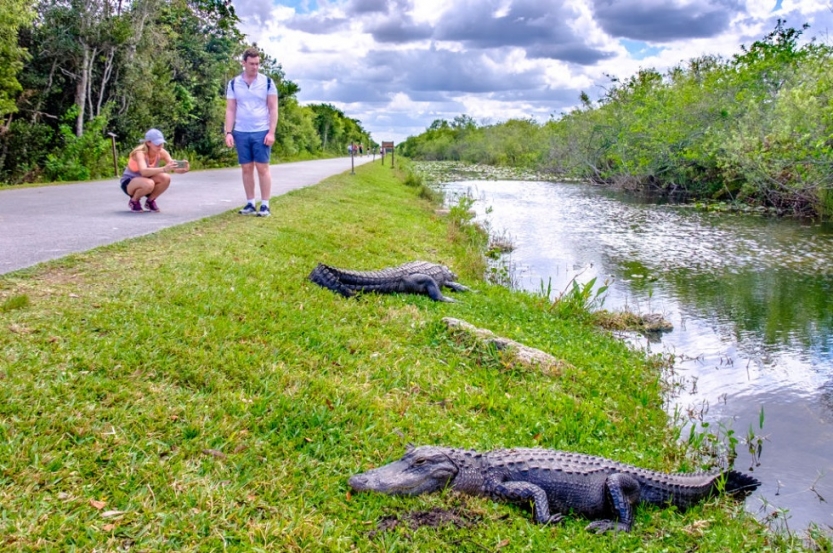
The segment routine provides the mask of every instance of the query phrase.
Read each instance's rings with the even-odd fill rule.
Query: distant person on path
[[[128,206],[131,212],[140,213],[145,211],[154,212],[160,212],[156,199],[167,190],[171,182],[170,172],[185,173],[190,169],[187,161],[182,161],[182,166],[178,164],[162,146],[165,142],[163,135],[158,129],[151,129],[146,132],[143,142],[130,153],[128,163],[120,180],[121,189],[130,197]],[[144,210],[141,204],[141,197],[146,197]]]
[[[227,101],[225,120],[225,141],[229,149],[236,146],[239,164],[241,165],[243,182],[247,203],[238,213],[245,215],[270,216],[271,176],[269,163],[278,119],[278,96],[276,87],[270,78],[259,72],[260,62],[260,52],[255,48],[247,48],[243,54],[243,72],[229,81],[226,94]],[[255,209],[255,169],[257,170],[261,199],[260,210]]]

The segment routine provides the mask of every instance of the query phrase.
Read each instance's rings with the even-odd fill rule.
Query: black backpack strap
[[[266,77],[266,93],[267,95],[270,93],[268,92],[272,90],[272,78],[270,77]],[[232,77],[230,81],[229,82],[229,86],[231,87],[231,91],[234,92],[234,80],[238,77]],[[240,73],[241,75],[244,73]]]
[[[270,91],[273,83],[271,78],[267,76],[267,96]],[[231,79],[230,83],[230,87],[233,93],[235,91],[234,84],[236,77],[235,77]]]

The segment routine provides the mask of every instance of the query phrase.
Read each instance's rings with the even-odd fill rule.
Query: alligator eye
[[[423,458],[418,458],[420,459],[416,459],[413,464],[416,466],[419,466],[425,464],[426,460]]]

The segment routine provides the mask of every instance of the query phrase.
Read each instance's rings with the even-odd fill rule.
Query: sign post
[[[394,166],[394,141],[382,141],[382,162],[384,165],[384,153],[389,149],[391,156],[391,168],[395,167]]]
[[[117,135],[109,131],[108,134],[111,138],[112,144],[112,149],[114,169],[115,176],[119,178],[119,173],[117,160],[116,137]]]

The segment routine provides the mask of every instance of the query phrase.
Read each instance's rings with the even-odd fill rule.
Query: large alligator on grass
[[[355,271],[340,269],[319,263],[309,276],[310,281],[347,297],[351,297],[358,293],[405,293],[426,294],[436,301],[454,302],[454,300],[443,295],[441,290],[444,286],[455,291],[469,291],[467,287],[456,282],[456,276],[447,266],[423,261],[413,261],[396,267],[373,271]]]
[[[405,456],[395,462],[351,477],[348,484],[356,491],[371,491],[401,495],[415,495],[438,491],[448,487],[459,492],[522,504],[532,504],[535,522],[543,524],[561,522],[566,513],[572,512],[594,520],[586,529],[598,532],[631,530],[634,522],[634,506],[639,502],[663,506],[672,505],[683,509],[719,492],[744,496],[761,485],[757,479],[737,471],[668,474],[644,469],[600,457],[554,450],[525,448],[505,449],[483,452],[445,447],[425,446],[415,448],[409,446]]]

